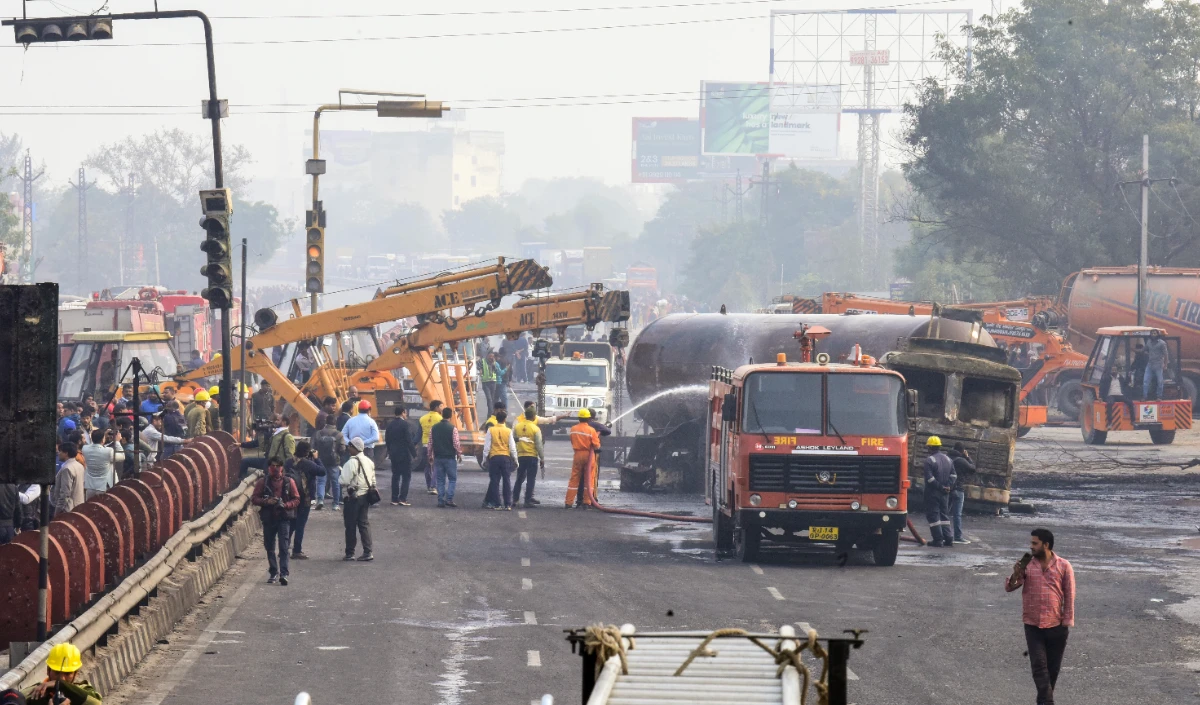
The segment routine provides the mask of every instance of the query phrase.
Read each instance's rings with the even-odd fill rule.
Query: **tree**
[[[212,140],[175,128],[159,130],[148,135],[127,138],[122,142],[105,146],[84,161],[84,165],[100,172],[112,190],[127,189],[129,175],[134,174],[136,186],[149,185],[156,191],[173,199],[178,203],[189,203],[197,200],[199,190],[210,188],[214,185]],[[244,192],[249,182],[244,172],[252,161],[248,150],[243,145],[224,145],[223,150],[223,174],[225,187],[232,189],[235,196]]]
[[[467,201],[460,209],[445,211],[442,215],[442,222],[454,252],[460,254],[475,252],[486,254],[515,252],[518,245],[517,236],[522,226],[520,218],[500,199],[493,197],[484,197]]]
[[[917,192],[903,216],[922,226],[914,231],[913,248],[955,261],[977,264],[1007,282],[1009,294],[1055,291],[1062,278],[1084,266],[1129,264],[1136,261],[1140,215],[1133,205],[1137,186],[1121,191],[1116,183],[1140,178],[1141,135],[1151,135],[1153,175],[1179,177],[1178,188],[1163,184],[1155,188],[1149,225],[1151,264],[1200,265],[1200,226],[1190,213],[1200,213],[1200,134],[1196,127],[1200,54],[1200,6],[1170,0],[1157,7],[1146,1],[1026,0],[1022,6],[975,27],[972,57],[946,43],[941,50],[952,69],[954,86],[931,80],[924,85],[917,103],[906,107],[907,177]]]

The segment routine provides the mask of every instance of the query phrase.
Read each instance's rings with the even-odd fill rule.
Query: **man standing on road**
[[[454,508],[458,505],[453,502],[457,481],[457,463],[462,462],[462,453],[458,430],[451,420],[454,411],[449,406],[441,410],[442,419],[430,429],[430,438],[426,447],[427,455],[432,461],[437,482],[438,507]]]
[[[1147,362],[1143,382],[1143,394],[1146,399],[1161,399],[1163,394],[1164,380],[1164,374],[1169,362],[1169,351],[1167,343],[1158,330],[1153,330],[1146,348]],[[1151,387],[1152,381],[1155,386]]]
[[[496,361],[496,355],[494,351],[489,351],[482,363],[480,374],[480,381],[485,394],[486,404],[486,409],[492,409],[496,401],[498,377],[498,365]]]
[[[267,554],[269,569],[268,584],[279,583],[285,587],[288,583],[292,524],[300,499],[298,490],[294,482],[284,474],[283,461],[278,458],[270,458],[266,476],[259,479],[256,483],[252,497],[252,503],[260,508],[264,545]]]
[[[590,411],[584,407],[578,414],[579,422],[570,429],[569,435],[574,453],[571,473],[565,499],[566,509],[574,508],[576,497],[582,495],[582,506],[591,507],[592,498],[589,494],[591,469],[595,453],[600,447],[600,436],[588,423],[591,417]]]
[[[207,406],[209,402],[209,396],[206,390],[200,390],[194,395],[193,400],[185,409],[185,418],[188,430],[188,437],[194,438],[208,433],[208,421]]]
[[[438,494],[436,474],[434,467],[434,460],[429,451],[431,429],[443,419],[442,411],[443,402],[435,399],[429,403],[429,412],[423,415],[419,421],[421,430],[420,445],[418,452],[416,469],[424,473],[428,494]]]
[[[341,457],[346,445],[343,434],[337,430],[334,416],[328,416],[324,427],[315,434],[313,442],[318,454],[318,459],[327,471],[326,477],[318,477],[316,491],[316,500],[315,509],[319,511],[323,509],[326,486],[328,484],[332,501],[332,508],[336,511],[340,505],[341,497],[339,479],[339,471],[341,463]]]
[[[373,460],[373,451],[380,438],[378,425],[369,413],[371,406],[370,402],[363,400],[358,403],[359,414],[349,419],[341,431],[349,444],[356,438],[363,440],[364,453]]]
[[[83,466],[76,458],[78,451],[77,445],[71,442],[66,442],[59,445],[59,457],[62,462],[61,467],[57,472],[51,494],[51,499],[55,514],[60,514],[70,511],[85,501],[85,470]]]
[[[396,506],[411,506],[408,499],[412,470],[412,463],[415,453],[415,447],[413,430],[407,418],[407,409],[402,403],[394,408],[394,419],[388,424],[385,435],[391,470],[391,505]]]
[[[301,441],[296,444],[295,456],[285,463],[285,473],[296,485],[299,496],[299,503],[295,512],[292,536],[292,559],[307,560],[308,556],[303,551],[303,541],[318,478],[323,479],[328,471],[318,461],[317,454],[308,441]]]
[[[963,443],[956,441],[949,455],[952,461],[956,479],[950,497],[950,511],[953,533],[953,542],[966,545],[972,543],[963,536],[962,521],[962,514],[965,501],[965,494],[964,483],[967,473],[973,473],[977,470],[974,460],[970,458]]]
[[[957,480],[955,475],[953,462],[943,450],[940,436],[930,436],[925,443],[931,453],[924,461],[924,501],[932,538],[929,545],[933,547],[952,547],[953,539],[949,514],[949,504],[950,494]]]
[[[541,504],[533,497],[535,483],[539,465],[544,469],[544,446],[542,433],[538,427],[536,409],[531,406],[526,408],[524,414],[514,426],[517,450],[517,472],[513,497],[514,503],[519,500],[523,482],[527,481],[525,496],[525,507],[529,508]]]
[[[490,427],[485,436],[484,455],[487,460],[488,470],[490,479],[489,486],[484,502],[484,508],[511,511],[513,502],[511,479],[514,458],[518,452],[513,431],[506,426],[507,413],[503,410],[498,410],[495,415],[495,424]]]
[[[354,553],[356,546],[356,533],[361,536],[363,552],[357,560],[363,562],[373,561],[372,541],[369,523],[369,512],[370,504],[367,497],[367,490],[376,485],[374,464],[365,451],[365,445],[362,438],[355,438],[349,441],[348,451],[351,456],[341,468],[340,481],[344,493],[345,561],[355,561]]]
[[[254,419],[272,418],[275,414],[275,404],[273,392],[271,386],[267,380],[263,380],[260,384],[258,390],[251,395],[251,404],[252,414]]]
[[[1037,690],[1037,704],[1042,705],[1054,705],[1054,693],[1068,638],[1069,628],[1074,626],[1075,580],[1071,564],[1053,551],[1054,539],[1052,532],[1041,528],[1031,531],[1030,552],[1014,565],[1013,572],[1006,580],[1005,587],[1007,593],[1022,587],[1022,614],[1033,679]]]

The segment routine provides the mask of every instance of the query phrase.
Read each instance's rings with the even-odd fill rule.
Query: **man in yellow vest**
[[[421,440],[416,462],[415,470],[419,472],[423,470],[427,486],[427,494],[437,495],[436,482],[436,474],[434,468],[434,458],[430,456],[428,449],[433,426],[442,421],[441,410],[444,402],[434,399],[429,404],[429,412],[423,415],[419,421],[421,432]]]
[[[518,451],[513,431],[506,426],[507,413],[501,409],[495,413],[496,423],[489,428],[486,434],[483,452],[486,460],[490,480],[487,494],[484,500],[484,508],[511,511],[513,502],[511,476]],[[501,485],[503,489],[503,497],[500,496]]]
[[[523,482],[527,481],[525,496],[525,508],[531,508],[541,503],[533,497],[535,482],[539,465],[544,469],[544,452],[543,437],[538,425],[536,408],[528,407],[515,425],[513,431],[516,437],[517,455],[517,471],[514,494],[514,502],[520,497]]]

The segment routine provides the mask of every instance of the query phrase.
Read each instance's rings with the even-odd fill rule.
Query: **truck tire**
[[[748,527],[741,525],[733,532],[736,542],[736,551],[738,559],[744,563],[750,563],[757,560],[761,541],[761,529],[757,526]]]
[[[1081,405],[1081,410],[1078,416],[1080,423],[1081,433],[1085,444],[1092,445],[1102,445],[1106,442],[1107,432],[1098,430],[1094,427],[1092,411],[1092,405],[1094,401],[1094,394],[1089,390],[1084,390],[1083,402]]]
[[[893,531],[884,531],[882,535],[872,548],[873,559],[876,566],[889,567],[894,566],[897,558],[899,546],[899,532]]]
[[[1180,384],[1184,397],[1191,400],[1193,409],[1193,416],[1197,415],[1197,386],[1194,380],[1189,377],[1184,375]]]
[[[1156,445],[1169,445],[1173,443],[1176,434],[1175,430],[1150,430],[1149,432],[1152,442]]]
[[[718,501],[714,497],[713,504],[713,535],[716,557],[719,558],[730,555],[734,549],[734,537],[733,522],[731,518],[724,515],[720,510]]]
[[[1026,436],[1032,429],[1032,427],[1018,427],[1017,438],[1022,438]]]
[[[1077,418],[1082,407],[1084,390],[1080,379],[1075,378],[1066,380],[1059,385],[1055,399],[1057,408],[1066,416],[1073,418]]]

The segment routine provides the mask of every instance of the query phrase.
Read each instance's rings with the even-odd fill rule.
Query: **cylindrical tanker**
[[[654,321],[640,331],[628,352],[626,373],[629,395],[634,405],[642,404],[636,412],[652,430],[660,430],[687,418],[700,418],[705,414],[708,383],[714,365],[733,369],[750,362],[773,361],[781,351],[794,361],[799,359],[799,346],[793,336],[802,324],[825,326],[832,334],[816,343],[816,351],[828,353],[834,361],[845,359],[857,343],[865,354],[878,358],[899,348],[910,337],[932,337],[995,346],[990,335],[966,322],[922,316],[873,315],[699,314],[672,314]]]

